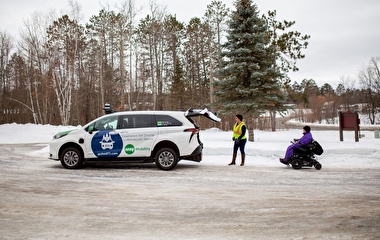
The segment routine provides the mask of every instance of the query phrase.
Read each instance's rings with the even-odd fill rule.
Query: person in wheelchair
[[[303,129],[303,136],[299,139],[294,139],[294,140],[291,145],[289,145],[286,151],[285,156],[284,158],[280,158],[280,162],[284,164],[288,164],[289,159],[293,156],[294,149],[297,149],[305,145],[307,145],[311,143],[313,139],[311,132],[310,133],[311,129],[310,126],[304,126]]]

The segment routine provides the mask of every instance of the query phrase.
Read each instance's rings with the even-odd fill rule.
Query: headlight
[[[60,132],[53,136],[54,141],[56,139],[58,139],[65,136],[69,134],[72,130],[67,130],[69,131]]]

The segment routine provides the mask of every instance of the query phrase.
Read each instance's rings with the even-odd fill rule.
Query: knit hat
[[[236,117],[239,118],[240,122],[241,121],[243,120],[243,116],[241,114],[237,114]]]
[[[310,126],[304,126],[303,128],[306,132],[310,132],[311,130]]]

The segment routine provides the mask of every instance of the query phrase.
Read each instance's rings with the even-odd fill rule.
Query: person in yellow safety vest
[[[236,123],[234,124],[233,131],[233,138],[232,138],[234,142],[233,152],[233,156],[232,161],[227,165],[233,165],[237,164],[235,162],[237,154],[238,149],[240,149],[241,157],[241,162],[240,166],[244,166],[245,162],[245,147],[247,140],[247,136],[246,131],[247,131],[245,123],[243,121],[243,116],[240,114],[236,114],[235,119]]]

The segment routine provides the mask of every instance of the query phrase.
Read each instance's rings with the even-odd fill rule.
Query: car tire
[[[169,148],[160,148],[155,155],[155,162],[156,166],[162,170],[171,170],[177,165],[178,161],[178,155],[173,149]]]
[[[68,169],[74,169],[81,168],[83,164],[83,158],[81,152],[77,149],[79,148],[72,147],[68,147],[70,148],[66,148],[62,153],[60,159],[62,166]]]

